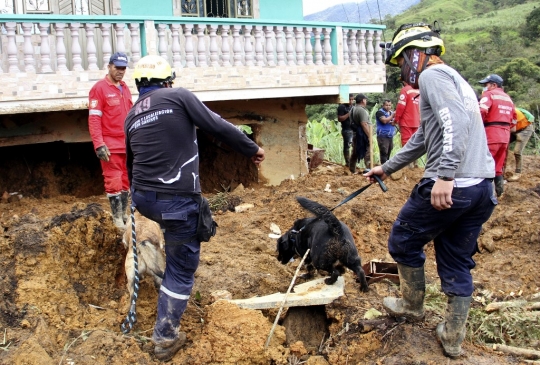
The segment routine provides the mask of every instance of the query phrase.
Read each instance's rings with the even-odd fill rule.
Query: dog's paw
[[[312,279],[313,278],[313,274],[309,273],[306,273],[299,275],[298,278],[306,280]]]
[[[329,285],[333,285],[337,280],[337,278],[329,277],[324,280],[325,284]]]

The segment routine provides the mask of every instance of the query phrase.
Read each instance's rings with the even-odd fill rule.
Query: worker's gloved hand
[[[107,146],[105,145],[102,146],[97,148],[96,150],[96,154],[99,159],[103,161],[108,162],[109,161],[109,157],[111,154]]]

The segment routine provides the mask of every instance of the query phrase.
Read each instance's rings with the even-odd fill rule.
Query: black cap
[[[367,100],[368,98],[363,94],[357,94],[355,98],[356,103],[360,103],[365,99]]]

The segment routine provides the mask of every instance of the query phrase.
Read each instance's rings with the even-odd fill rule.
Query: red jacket
[[[405,85],[401,90],[398,103],[397,104],[394,120],[398,123],[399,126],[412,127],[418,128],[420,124],[419,101],[419,89],[414,89],[409,85]]]
[[[486,128],[486,133],[488,144],[493,143],[509,143],[510,131],[513,121],[517,119],[514,105],[510,97],[500,88],[496,88],[484,92],[479,103],[480,110],[484,124]]]
[[[125,118],[133,105],[131,93],[125,82],[119,81],[123,92],[109,80],[107,76],[95,84],[90,91],[89,96],[89,118],[88,120],[89,130],[94,146],[94,150],[106,144],[111,153],[125,153],[125,145],[124,124]]]

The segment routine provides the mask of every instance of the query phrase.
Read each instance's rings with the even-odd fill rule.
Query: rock
[[[213,303],[219,300],[232,300],[232,295],[229,291],[225,290],[215,290],[217,291],[213,291],[210,295],[210,299],[212,303]]]
[[[312,356],[307,360],[306,365],[328,365],[328,363],[326,359],[322,356]]]
[[[246,211],[254,207],[254,204],[248,203],[244,203],[235,207],[235,212],[238,213]]]
[[[244,191],[245,189],[242,183],[241,183],[233,190],[234,191],[232,192],[237,194]]]

